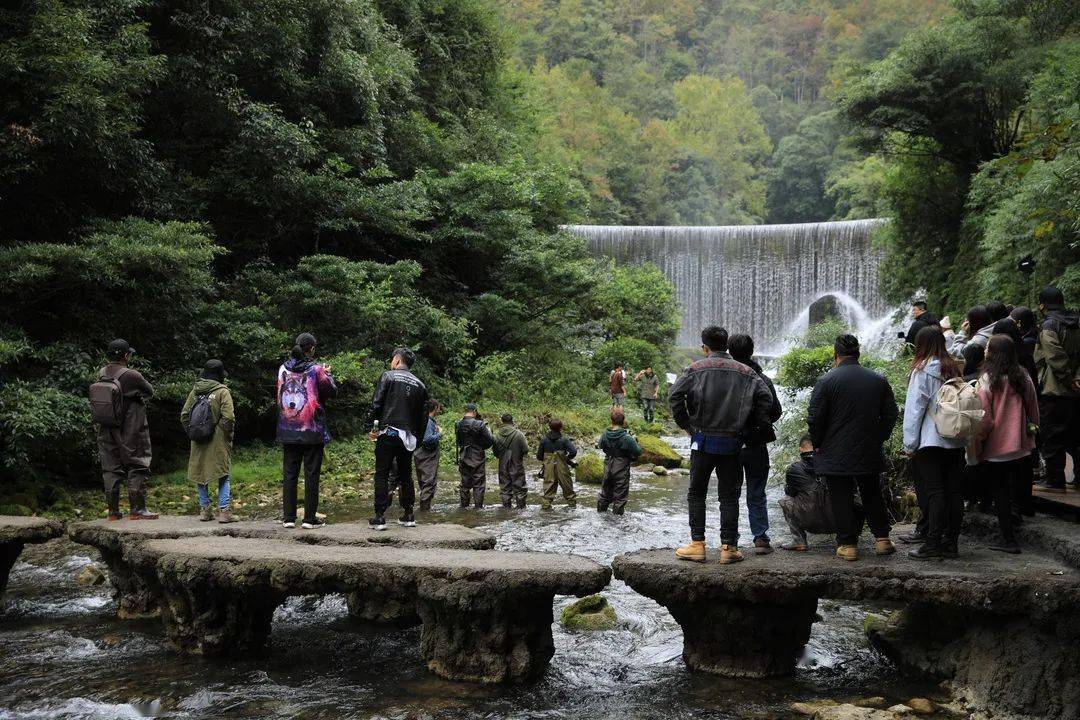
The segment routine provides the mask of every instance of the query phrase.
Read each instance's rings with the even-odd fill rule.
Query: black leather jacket
[[[410,433],[417,438],[418,442],[422,440],[427,426],[427,415],[425,411],[425,404],[429,397],[426,385],[408,370],[389,370],[382,375],[376,387],[371,412],[371,419],[379,421],[381,430],[391,426]]]
[[[494,444],[494,438],[489,428],[481,419],[474,417],[465,417],[457,422],[455,429],[456,443],[459,451],[466,447],[475,447],[485,451]]]
[[[672,415],[677,425],[686,432],[720,436],[740,436],[747,428],[771,424],[770,414],[774,406],[774,398],[766,384],[753,369],[732,359],[727,352],[713,352],[707,357],[692,364],[674,384],[668,394]]]

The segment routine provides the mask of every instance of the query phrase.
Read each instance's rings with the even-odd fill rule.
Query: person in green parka
[[[192,420],[192,412],[200,398],[207,399],[213,426],[212,433],[207,439],[191,441],[188,471],[188,478],[197,484],[202,521],[212,521],[215,515],[211,507],[209,484],[216,483],[218,487],[218,505],[217,520],[221,523],[235,522],[236,518],[231,511],[231,489],[230,485],[231,453],[235,420],[233,400],[229,389],[224,383],[226,376],[224,364],[219,360],[208,360],[199,380],[195,383],[184,404],[180,418],[185,431],[189,432]]]

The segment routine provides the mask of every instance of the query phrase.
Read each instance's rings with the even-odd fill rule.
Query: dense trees
[[[343,383],[342,419],[355,420],[390,347],[405,343],[420,350],[424,377],[444,400],[459,401],[481,369],[508,352],[517,360],[502,379],[552,402],[578,401],[596,381],[586,358],[615,332],[643,331],[658,354],[672,343],[674,303],[668,284],[651,274],[643,280],[662,290],[655,303],[619,307],[599,299],[624,292],[625,275],[586,255],[582,241],[558,232],[557,225],[586,217],[588,196],[557,154],[543,155],[546,116],[531,104],[523,73],[507,65],[508,42],[487,0],[193,0],[27,0],[0,8],[0,259],[9,276],[0,293],[6,311],[0,321],[0,468],[5,476],[85,476],[92,468],[84,390],[108,339],[123,335],[140,350],[139,364],[159,390],[151,411],[159,450],[179,439],[175,417],[194,372],[209,357],[220,357],[229,367],[243,437],[266,436],[274,369],[299,329],[314,331]]]

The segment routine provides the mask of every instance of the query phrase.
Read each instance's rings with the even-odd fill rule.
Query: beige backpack
[[[969,440],[977,435],[985,412],[974,382],[966,382],[961,378],[953,378],[943,382],[936,395],[936,407],[931,415],[939,434],[944,438],[958,440]]]

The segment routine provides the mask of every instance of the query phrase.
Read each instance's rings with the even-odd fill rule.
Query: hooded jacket
[[[277,402],[279,414],[276,436],[277,442],[284,444],[325,444],[330,442],[323,400],[337,396],[337,386],[325,367],[306,358],[299,360],[290,357],[279,368],[277,375]]]
[[[903,441],[904,449],[911,452],[928,447],[938,447],[948,449],[956,449],[964,447],[963,441],[942,437],[932,416],[937,410],[937,394],[944,382],[940,361],[935,357],[910,374],[903,419]]]
[[[727,437],[740,436],[746,429],[770,424],[770,415],[774,399],[766,384],[751,367],[736,361],[726,352],[711,352],[709,356],[692,364],[674,384],[669,393],[669,402],[673,418],[678,426],[688,433]]]
[[[1075,311],[1061,310],[1052,310],[1047,315],[1040,330],[1034,355],[1041,394],[1048,396],[1069,397],[1080,397],[1080,391],[1076,390],[1075,382],[1080,379],[1080,317]]]
[[[528,445],[524,434],[516,427],[512,425],[505,425],[500,427],[494,438],[493,451],[494,455],[501,459],[504,453],[509,452],[512,460],[519,461],[528,454]]]
[[[203,485],[214,483],[231,472],[231,453],[235,420],[233,400],[229,388],[222,383],[211,379],[200,379],[195,383],[186,400],[180,415],[181,425],[187,430],[191,410],[198,396],[209,396],[211,414],[215,425],[213,434],[210,439],[204,442],[191,442],[188,469],[188,481]]]
[[[547,453],[552,453],[561,451],[566,453],[567,460],[571,460],[577,455],[577,449],[569,439],[561,434],[554,431],[549,431],[540,441],[537,454],[537,460],[543,462],[544,458]]]
[[[598,440],[597,445],[608,457],[620,457],[635,460],[642,454],[642,449],[634,436],[626,428],[608,428]]]

